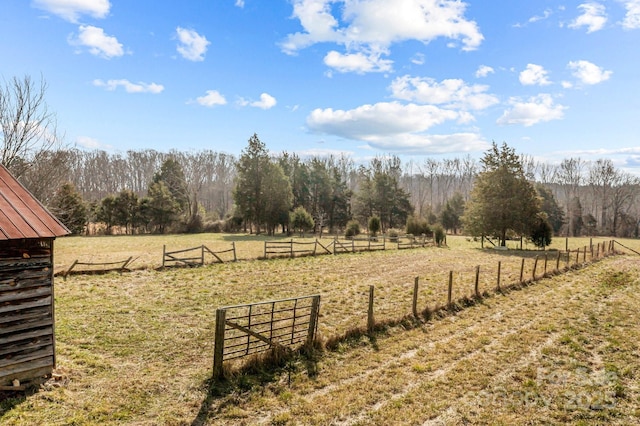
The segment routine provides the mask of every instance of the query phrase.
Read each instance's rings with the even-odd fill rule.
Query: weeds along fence
[[[237,261],[237,257],[235,243],[232,241],[230,249],[217,251],[210,250],[207,246],[203,245],[191,248],[178,250],[169,252],[166,249],[166,245],[163,245],[162,268],[170,266],[201,266],[205,265],[206,259],[206,254],[212,255],[213,261],[209,263],[226,263],[221,256],[226,253],[231,253],[233,261]]]
[[[334,349],[347,339],[372,333],[379,329],[398,324],[419,324],[438,313],[454,312],[473,304],[478,300],[494,294],[525,286],[543,278],[580,268],[614,253],[615,244],[613,240],[568,251],[550,251],[535,255],[531,252],[525,252],[528,258],[509,252],[495,251],[500,260],[495,261],[495,256],[474,267],[461,270],[449,270],[445,267],[423,276],[417,276],[412,283],[403,284],[382,282],[374,285],[348,288],[346,298],[339,297],[333,293],[323,294],[324,303],[322,321],[314,324],[328,349]],[[270,318],[280,309],[266,302],[264,304],[240,305],[244,312],[239,314],[227,314],[216,319],[215,374],[220,374],[222,360],[241,358],[256,352],[254,346],[267,350],[274,347],[270,338],[265,338],[265,328],[258,331],[257,327],[272,327]],[[261,312],[262,320],[255,319],[256,312]],[[234,326],[228,322],[237,321],[240,326]],[[247,330],[260,334],[263,338],[248,332]],[[301,322],[303,328],[310,324]],[[231,307],[221,309],[229,312]],[[267,308],[258,306],[268,304]]]
[[[615,253],[616,241],[612,240],[568,251],[549,252],[530,258],[525,257],[500,261],[493,267],[484,268],[479,265],[472,270],[460,271],[444,271],[434,281],[433,276],[415,277],[411,297],[400,301],[405,307],[386,304],[379,313],[376,304],[376,286],[369,286],[366,322],[366,332],[372,332],[376,327],[396,323],[405,319],[407,315],[420,319],[426,319],[434,313],[443,310],[455,310],[463,308],[477,300],[495,293],[530,284],[543,278],[576,269]],[[393,314],[404,310],[408,314],[400,318]],[[383,292],[382,299],[389,298]],[[410,314],[408,308],[410,300],[411,306]]]
[[[289,349],[298,347],[304,344],[312,344],[317,330],[320,302],[320,295],[308,296],[224,307],[218,308],[216,312],[216,328],[215,332],[213,374],[216,379],[223,377],[223,362],[265,352],[274,348],[284,348]]]

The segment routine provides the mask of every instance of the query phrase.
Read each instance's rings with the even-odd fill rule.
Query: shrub
[[[308,213],[304,207],[300,206],[290,213],[289,222],[294,229],[299,231],[302,236],[306,230],[312,229],[315,225],[314,220],[310,213]]]
[[[415,215],[408,218],[406,224],[406,233],[418,236],[423,234],[428,235],[432,233],[431,229],[426,219]]]
[[[553,230],[552,226],[549,222],[546,213],[540,213],[536,217],[530,233],[529,237],[536,247],[543,248],[551,244],[553,234]]]
[[[371,234],[371,235],[375,237],[380,230],[381,228],[381,222],[379,217],[377,216],[373,216],[369,218],[368,225],[368,229]]]
[[[444,229],[441,224],[436,224],[433,229],[434,236],[435,242],[437,246],[441,246],[445,241],[446,237],[446,234]]]
[[[352,238],[360,234],[360,226],[359,222],[355,220],[352,220],[347,223],[345,234],[345,237],[350,238]]]

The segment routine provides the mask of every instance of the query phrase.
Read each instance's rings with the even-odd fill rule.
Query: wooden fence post
[[[545,252],[544,265],[544,274],[546,277],[547,271],[548,256]]]
[[[203,245],[201,245],[201,266],[204,266],[205,260],[205,246]]]
[[[237,261],[236,250],[235,243],[236,242],[232,241],[232,248],[233,252],[234,262]]]
[[[523,278],[525,262],[525,258],[522,258],[521,262],[520,275],[519,282],[521,283],[523,282]]]
[[[162,268],[166,267],[165,266],[166,247],[166,245],[163,245],[163,251],[162,264]]]
[[[267,256],[267,243],[265,240],[264,245],[264,257],[266,260]]]
[[[370,284],[369,291],[369,299],[368,310],[367,329],[369,333],[372,333],[374,329],[375,324],[373,307],[374,301],[374,286]]]
[[[412,306],[412,310],[414,317],[418,318],[417,307],[418,294],[419,284],[419,277],[415,277],[414,284],[413,297]]]
[[[587,252],[587,248],[585,245],[583,255],[583,263],[586,263],[586,256]]]
[[[448,292],[448,299],[447,306],[449,306],[450,307],[452,303],[452,297],[453,277],[453,271],[450,271],[449,273]]]
[[[497,279],[497,290],[500,291],[501,291],[500,285],[501,271],[501,261],[498,261]]]
[[[578,248],[576,252],[576,256],[575,265],[578,265],[579,261],[580,249]]]
[[[538,256],[536,256],[535,259],[533,269],[532,276],[532,280],[535,281],[536,279],[536,272],[538,260]]]
[[[475,276],[474,289],[476,297],[480,298],[479,289],[479,279],[480,267],[478,264],[475,269]]]
[[[317,326],[317,320],[319,315],[319,311],[320,295],[312,297],[312,301],[311,310],[309,324],[307,339],[307,344],[310,348],[312,346],[315,339],[315,333]]]
[[[558,252],[556,262],[556,272],[560,271],[559,270],[559,265],[560,263],[561,253],[559,249]]]
[[[292,238],[290,241],[290,257],[293,258],[294,256],[294,243]]]
[[[226,309],[216,309],[216,323],[214,347],[213,376],[214,380],[222,379],[223,374],[224,341],[224,339],[226,324]]]

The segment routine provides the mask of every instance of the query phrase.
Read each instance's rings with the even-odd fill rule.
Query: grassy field
[[[140,424],[144,425],[221,424],[619,424],[640,424],[640,392],[638,388],[640,326],[637,321],[640,268],[637,255],[621,255],[502,294],[495,294],[497,264],[500,260],[503,284],[518,280],[522,253],[478,249],[479,243],[449,237],[449,247],[229,263],[190,269],[143,269],[124,274],[77,276],[56,280],[56,320],[58,367],[53,378],[36,393],[8,398],[0,403],[0,423],[10,425],[37,424]],[[400,319],[411,312],[411,294],[415,277],[420,279],[419,309],[445,304],[449,270],[454,272],[454,298],[472,294],[475,266],[481,266],[481,289],[493,295],[466,309],[407,328],[399,322],[371,338],[366,336],[340,343],[335,350],[291,361],[284,369],[253,375],[239,375],[229,383],[210,387],[215,309],[220,306],[319,293],[322,297],[319,333],[326,338],[343,334],[353,327],[366,325],[368,286],[376,286],[375,316],[380,321]],[[61,268],[89,252],[107,259],[136,256],[141,265],[156,267],[161,261],[163,243],[179,249],[199,245],[231,244],[232,236],[205,236],[66,238],[56,241],[56,268]],[[261,256],[263,242],[236,236],[237,246],[253,258]],[[530,276],[536,251],[526,252],[526,274]],[[570,240],[573,249],[589,244],[588,240]],[[638,251],[640,241],[621,241]],[[556,247],[564,249],[565,239],[559,239]]]

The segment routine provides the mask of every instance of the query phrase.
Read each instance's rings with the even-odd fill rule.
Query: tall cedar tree
[[[266,224],[270,235],[275,231],[275,227],[279,224],[285,225],[288,221],[293,196],[291,186],[288,179],[280,165],[272,162],[265,144],[261,142],[255,133],[248,141],[248,145],[243,151],[237,163],[237,177],[233,195],[238,214],[243,218],[246,224],[254,224],[258,235],[261,231],[261,226]]]
[[[496,236],[500,241],[500,246],[506,246],[506,237],[510,230],[517,235],[529,235],[540,209],[540,201],[532,183],[526,179],[521,161],[512,148],[503,143],[500,149],[494,141],[491,149],[485,153],[482,159],[483,171],[477,176],[470,200],[465,208],[464,222],[466,231],[476,236],[485,235]]]
[[[179,207],[179,212],[184,213],[191,214],[190,198],[183,169],[179,162],[175,158],[169,157],[162,164],[159,172],[155,174],[152,183],[156,183],[163,182]]]
[[[80,194],[71,183],[66,183],[56,192],[49,206],[50,211],[74,234],[81,234],[84,230],[86,224],[88,220],[88,209]]]

